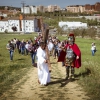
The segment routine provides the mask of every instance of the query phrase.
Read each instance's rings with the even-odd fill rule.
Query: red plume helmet
[[[72,33],[70,33],[69,36],[73,36],[74,38],[74,34]]]
[[[72,42],[75,42],[75,38],[74,33],[70,33],[69,36],[73,36],[74,41]]]

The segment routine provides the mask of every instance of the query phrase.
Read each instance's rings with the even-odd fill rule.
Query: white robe
[[[41,85],[45,85],[50,82],[50,75],[49,71],[48,64],[43,61],[45,61],[47,56],[46,57],[46,53],[45,50],[41,49],[41,48],[40,46],[37,50],[37,61],[38,73],[38,77]]]
[[[51,41],[50,43],[49,41],[48,46],[49,51],[52,51],[54,47],[54,45]]]

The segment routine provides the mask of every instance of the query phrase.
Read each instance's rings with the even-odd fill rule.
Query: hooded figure
[[[77,45],[76,43],[75,45],[75,38],[73,33],[70,33],[68,38],[68,42],[65,46],[65,51],[62,51],[58,59],[58,62],[64,61],[66,68],[66,79],[73,78],[74,78],[74,71],[75,73],[74,68],[78,68],[81,67],[81,52],[78,46]],[[70,75],[69,69],[71,69],[71,73]]]

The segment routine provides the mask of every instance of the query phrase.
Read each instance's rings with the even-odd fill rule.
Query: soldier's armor
[[[66,79],[74,78],[74,66],[75,54],[73,50],[73,49],[68,46],[66,50],[66,57],[65,61],[66,71]],[[68,43],[69,45],[73,45],[75,40],[74,35],[75,34],[70,34],[68,38]]]
[[[66,60],[65,65],[69,66],[73,66],[73,62],[75,57],[75,55],[72,49],[72,48],[67,47],[66,54]]]

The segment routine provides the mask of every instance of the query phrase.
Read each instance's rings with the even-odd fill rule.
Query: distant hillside
[[[12,10],[17,9],[15,10],[20,10],[22,9],[18,7],[6,6],[0,6],[0,10]]]

